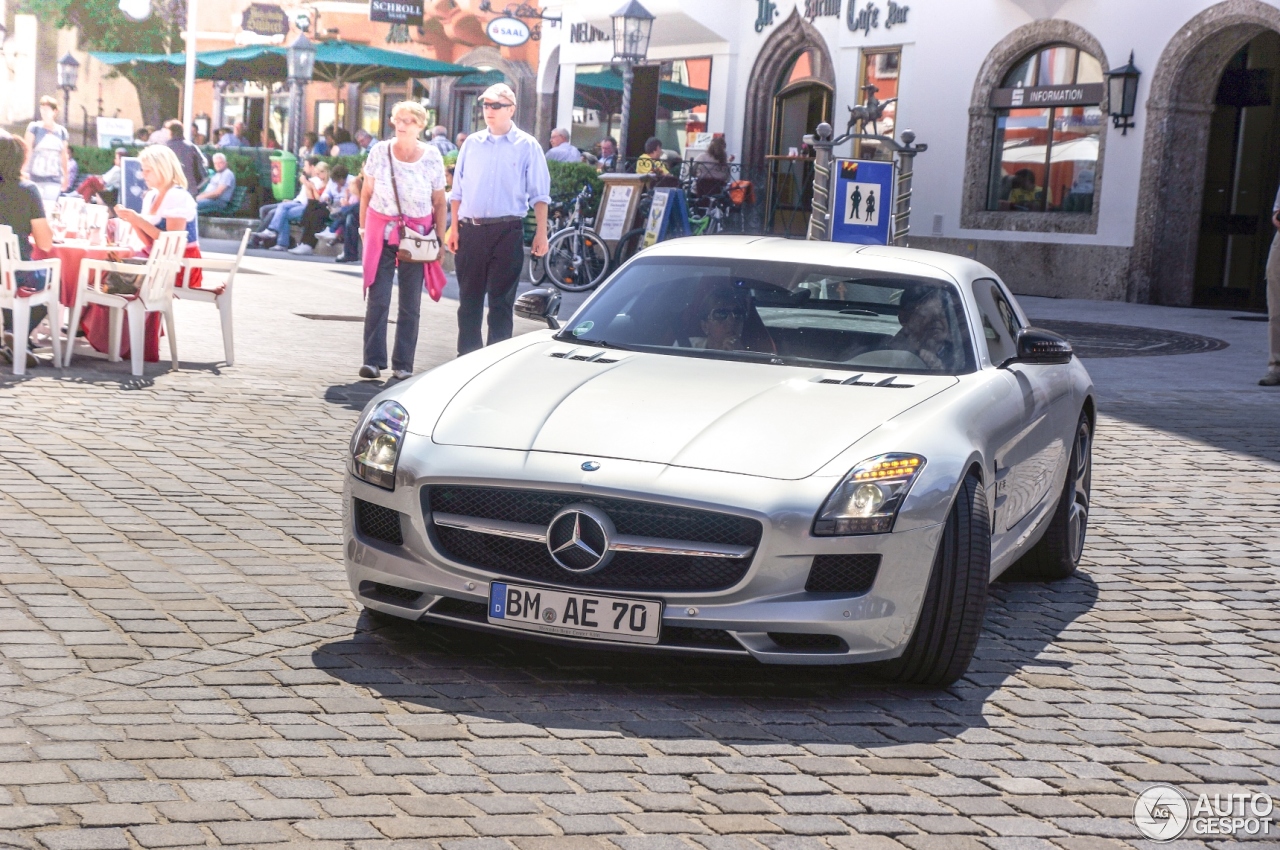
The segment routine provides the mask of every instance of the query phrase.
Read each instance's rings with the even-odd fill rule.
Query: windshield
[[[790,263],[716,258],[657,257],[637,260],[617,274],[558,337],[568,341],[680,355],[871,371],[951,375],[973,371],[975,362],[959,293],[954,285],[941,280],[888,273]]]

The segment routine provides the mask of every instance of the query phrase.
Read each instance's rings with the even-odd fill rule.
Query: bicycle
[[[690,228],[692,236],[711,235],[725,232],[727,228],[726,223],[736,207],[727,192],[705,197],[706,213],[700,216],[690,214]],[[628,231],[618,240],[613,257],[613,267],[619,267],[641,249],[646,230],[643,226]]]
[[[544,260],[547,278],[555,287],[568,292],[580,292],[592,289],[603,280],[610,268],[610,256],[604,241],[593,229],[587,226],[582,203],[592,195],[591,185],[587,185],[575,196],[568,226],[551,236],[548,242],[548,250]]]
[[[552,201],[548,210],[548,228],[550,232],[557,233],[567,225],[569,220],[568,203],[564,201]],[[546,255],[539,257],[530,254],[529,261],[529,274],[531,282],[535,285],[542,283],[546,277]]]

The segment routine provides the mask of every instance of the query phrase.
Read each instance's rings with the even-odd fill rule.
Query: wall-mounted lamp
[[[1128,65],[1106,72],[1109,106],[1114,128],[1122,129],[1122,135],[1127,135],[1127,130],[1136,126],[1132,119],[1136,111],[1137,91],[1140,72],[1134,64],[1134,55],[1131,50]]]

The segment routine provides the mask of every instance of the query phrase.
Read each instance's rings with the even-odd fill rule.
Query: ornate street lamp
[[[1106,73],[1108,86],[1109,108],[1114,127],[1122,130],[1122,135],[1127,135],[1127,130],[1136,126],[1132,119],[1136,111],[1137,91],[1140,72],[1134,64],[1134,55],[1131,50],[1128,64],[1121,68],[1111,70]]]
[[[620,140],[617,148],[615,168],[616,172],[624,172],[627,155],[627,141],[629,130],[629,117],[634,76],[633,66],[646,60],[654,16],[636,0],[629,0],[626,4],[612,14],[614,52],[613,61],[622,63],[623,75],[623,88],[620,129]]]
[[[80,64],[69,51],[64,57],[57,62],[57,68],[58,86],[64,94],[64,102],[63,117],[64,123],[70,124],[69,107],[69,98],[71,91],[76,91]]]
[[[287,73],[291,90],[290,103],[290,134],[289,143],[295,154],[301,146],[303,134],[305,130],[305,86],[313,78],[317,46],[302,32],[286,51]]]

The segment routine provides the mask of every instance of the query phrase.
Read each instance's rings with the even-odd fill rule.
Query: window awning
[[[463,76],[477,72],[477,68],[340,40],[317,41],[314,79],[340,85],[346,83],[389,83],[402,82],[409,78],[426,78],[438,76]],[[270,82],[286,80],[287,46],[257,45],[215,51],[197,52],[197,78],[231,81],[257,81]],[[164,63],[176,67],[185,66],[185,53],[152,54],[109,52],[90,52],[94,59],[113,66],[141,63]]]

